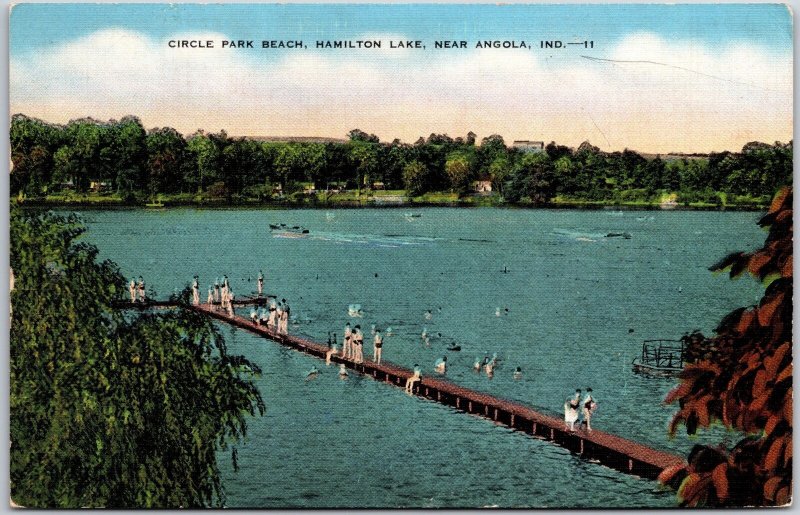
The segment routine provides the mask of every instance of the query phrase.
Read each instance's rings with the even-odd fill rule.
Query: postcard
[[[10,505],[35,508],[634,508],[786,506],[792,502],[793,50],[791,10],[780,4],[139,4],[19,3],[10,11]]]

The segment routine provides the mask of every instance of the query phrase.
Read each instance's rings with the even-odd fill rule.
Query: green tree
[[[377,171],[378,165],[378,145],[373,143],[355,142],[351,144],[349,156],[356,174],[356,188],[360,191],[361,187],[371,185],[371,180],[373,176]]]
[[[403,170],[403,179],[407,195],[411,197],[419,195],[425,192],[425,184],[427,179],[428,171],[424,164],[423,164],[418,161],[412,161],[405,166]]]
[[[153,196],[157,193],[176,193],[192,189],[184,184],[183,179],[194,164],[182,135],[172,128],[152,129],[146,136],[146,143],[148,155],[147,167],[148,171],[148,187],[150,195]]]
[[[358,141],[370,143],[379,143],[379,139],[376,135],[372,134],[368,134],[360,129],[352,129],[348,134],[349,139],[352,141]]]
[[[552,163],[545,153],[525,154],[515,168],[510,186],[506,191],[506,197],[516,201],[526,197],[536,204],[547,203],[554,195],[556,190],[555,177]]]
[[[125,315],[111,306],[125,291],[125,280],[111,261],[97,262],[97,248],[75,240],[85,231],[74,218],[12,210],[10,222],[10,263],[15,281],[11,294],[10,363],[10,490],[14,502],[32,508],[115,507],[119,508],[220,506],[225,501],[216,457],[219,450],[230,449],[236,466],[234,443],[246,434],[246,416],[264,412],[263,400],[248,375],[260,373],[257,367],[243,358],[228,354],[222,337],[209,319],[184,308],[163,314]]]
[[[227,135],[223,133],[217,136],[199,131],[189,137],[187,141],[187,148],[192,154],[196,163],[197,177],[196,184],[198,193],[205,191],[210,185],[220,180],[222,176],[222,149],[226,145]]]
[[[449,179],[451,190],[459,194],[459,196],[466,194],[469,189],[471,181],[474,175],[471,156],[465,152],[453,152],[449,154],[445,163],[445,171]]]

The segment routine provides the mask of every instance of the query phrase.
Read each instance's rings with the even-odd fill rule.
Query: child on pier
[[[413,388],[415,383],[419,382],[421,379],[421,370],[418,364],[414,364],[414,372],[412,376],[407,379],[405,387],[406,392],[410,394],[413,393]]]
[[[131,279],[130,283],[129,284],[129,292],[131,300],[131,304],[136,302],[136,283],[135,279]]]

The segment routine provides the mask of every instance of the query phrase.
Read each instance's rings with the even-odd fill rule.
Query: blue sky
[[[170,125],[185,133],[200,128],[244,135],[308,135],[341,136],[356,126],[387,139],[413,140],[430,132],[502,134],[509,139],[546,139],[575,145],[586,139],[609,149],[629,147],[649,151],[704,151],[738,147],[750,140],[788,140],[791,136],[791,97],[792,21],[787,7],[775,4],[599,5],[338,5],[20,4],[13,8],[10,20],[11,113],[20,112],[58,122],[81,116],[104,118],[139,115],[147,127]],[[421,39],[431,48],[434,40],[469,40],[468,50],[382,51],[315,51],[314,40],[361,39]],[[304,39],[307,50],[168,50],[166,42],[174,37],[260,40]],[[485,39],[523,40],[536,46],[531,50],[475,50],[474,41]],[[538,49],[539,40],[594,41],[594,49],[561,51]],[[587,60],[582,55],[614,61]]]
[[[20,4],[13,8],[11,19],[11,55],[19,55],[68,41],[105,28],[122,27],[158,38],[189,29],[213,31],[244,38],[259,39],[268,34],[275,38],[347,38],[366,32],[399,32],[418,39],[504,38],[508,37],[537,38],[575,37],[601,39],[610,43],[634,32],[648,32],[670,38],[698,40],[712,46],[725,46],[732,43],[753,41],[776,50],[789,51],[792,43],[791,17],[786,7],[779,4],[695,4],[673,5],[630,4],[610,5],[385,5],[285,5],[87,4]]]

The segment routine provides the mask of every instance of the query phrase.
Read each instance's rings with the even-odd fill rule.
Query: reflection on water
[[[431,209],[420,209],[412,225],[396,210],[336,210],[330,218],[322,211],[190,210],[93,212],[86,238],[99,246],[102,258],[114,259],[127,276],[141,276],[163,296],[183,287],[198,273],[202,290],[226,273],[238,297],[254,292],[258,270],[264,270],[266,292],[288,299],[303,323],[291,328],[323,342],[334,332],[340,343],[345,322],[355,319],[365,333],[365,355],[371,355],[371,325],[384,332],[383,358],[410,368],[419,362],[423,376],[432,375],[435,359],[447,355],[449,380],[558,415],[565,398],[577,388],[592,387],[599,406],[591,425],[659,448],[685,453],[695,442],[682,437],[668,441],[665,429],[674,409],[659,404],[675,381],[634,375],[630,366],[644,339],[677,337],[696,328],[709,333],[723,315],[736,307],[757,302],[762,288],[750,279],[733,282],[709,273],[706,267],[733,250],[751,250],[764,241],[753,213],[648,212],[644,215],[602,216],[590,211]],[[584,462],[553,445],[404,394],[401,390],[353,374],[345,381],[319,361],[236,330],[230,348],[252,359],[266,371],[258,383],[269,408],[265,417],[251,420],[248,442],[239,452],[241,472],[233,473],[223,455],[228,505],[278,507],[672,506],[672,494],[659,492],[657,485]],[[278,218],[310,229],[305,238],[274,238],[267,225]],[[490,378],[473,370],[474,361],[497,353],[501,360]],[[349,304],[361,305],[362,318],[348,318]],[[321,371],[314,381],[303,380],[314,363]],[[701,436],[699,441],[719,442],[720,430]],[[606,236],[612,232],[633,234],[630,239]],[[517,366],[525,372],[522,381],[512,378]],[[575,243],[580,238],[597,240],[590,244]]]

